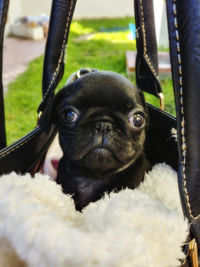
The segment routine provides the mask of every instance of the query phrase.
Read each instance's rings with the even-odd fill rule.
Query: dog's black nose
[[[112,132],[113,126],[112,128],[112,123],[111,123],[107,121],[97,121],[95,124],[95,129],[100,133],[105,134],[110,132],[111,130]]]

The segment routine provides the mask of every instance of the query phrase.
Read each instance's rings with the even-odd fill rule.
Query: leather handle
[[[49,97],[53,96],[56,87],[63,75],[64,69],[64,64],[65,50],[68,39],[69,31],[74,10],[76,2],[76,0],[53,0],[52,5],[48,35],[45,52],[44,66],[43,69],[43,99],[38,109],[39,112],[44,110],[49,100]]]
[[[69,30],[76,2],[76,0],[53,0],[50,23],[45,55],[43,74],[43,100],[38,109],[38,112],[43,111],[48,102],[49,98],[53,96],[55,88],[62,77],[64,69],[64,62],[65,48],[68,38]],[[158,64],[157,47],[155,31],[154,19],[153,4],[152,0],[147,1],[139,0],[135,0],[135,11],[137,34],[137,49],[138,51],[136,61],[136,78],[138,86],[143,90],[148,92],[158,97],[162,91],[158,79]]]
[[[176,106],[178,133],[179,167],[178,177],[180,193],[183,209],[185,214],[189,220],[192,232],[198,243],[199,248],[200,246],[200,0],[167,0],[168,22],[172,71],[174,89]]]
[[[0,75],[0,149],[6,147],[6,136],[5,123],[4,104],[3,84],[2,76],[3,66],[3,50],[4,32],[6,22],[9,0],[1,0],[0,3],[0,70],[1,68]]]
[[[136,81],[139,88],[158,97],[162,90],[158,78],[158,63],[157,44],[155,30],[154,15],[153,4],[153,0],[134,0],[135,12],[136,34],[137,55],[136,60]]]

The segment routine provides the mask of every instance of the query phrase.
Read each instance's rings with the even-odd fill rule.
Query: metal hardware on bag
[[[76,74],[76,77],[79,78],[81,77],[80,70],[78,70]]]
[[[37,118],[37,125],[38,127],[38,123],[40,118],[42,114],[42,111],[40,111]]]
[[[78,70],[76,74],[77,78],[79,78],[83,75],[87,73],[89,73],[93,71],[89,68],[84,68],[79,70]]]
[[[38,118],[39,120],[42,114],[42,111],[40,111],[38,115]]]
[[[158,96],[160,100],[160,109],[163,110],[164,110],[165,105],[164,98],[164,94],[162,93],[158,93]]]
[[[189,247],[189,254],[192,266],[193,267],[199,267],[198,262],[198,248],[197,243],[195,239],[194,238],[191,242],[190,240]]]

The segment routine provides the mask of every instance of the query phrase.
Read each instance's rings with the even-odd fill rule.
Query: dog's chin
[[[107,175],[111,175],[118,172],[122,170],[128,166],[133,162],[133,159],[125,163],[119,160],[115,152],[114,154],[113,151],[107,148],[101,148],[103,147],[99,148],[95,148],[91,150],[83,156],[82,157],[82,158],[77,161],[76,160],[76,164],[87,169],[88,170],[98,176]]]

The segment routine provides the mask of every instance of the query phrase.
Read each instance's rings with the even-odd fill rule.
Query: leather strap
[[[57,132],[57,128],[53,125],[48,135],[45,134],[40,127],[36,127],[33,131],[30,132],[25,136],[9,146],[5,147],[4,149],[0,150],[0,175],[12,172],[13,171],[21,173],[32,172],[35,167],[41,160],[45,155],[49,146],[51,143]]]
[[[38,112],[43,111],[49,100],[53,95],[56,87],[62,77],[64,69],[64,63],[65,47],[67,43],[70,26],[76,2],[76,0],[53,0],[51,15],[50,27],[47,42],[45,57],[45,61],[43,73],[43,99],[38,109]],[[135,11],[137,34],[137,50],[138,50],[136,62],[136,78],[138,86],[143,90],[152,94],[158,97],[161,92],[162,92],[160,84],[158,80],[158,64],[157,47],[154,22],[153,1],[151,0],[147,1],[139,0],[135,0]]]
[[[3,84],[2,77],[3,59],[3,49],[4,31],[7,16],[7,12],[8,8],[9,0],[1,0],[0,3],[0,149],[6,147],[6,136],[5,123],[4,104]]]
[[[184,212],[189,220],[192,234],[196,239],[200,249],[200,0],[167,0],[168,17],[168,21],[172,70],[173,82],[175,95],[177,119],[178,133],[179,167],[178,176],[181,199]]]
[[[43,111],[47,104],[49,100],[54,94],[55,89],[57,85],[61,79],[63,75],[64,69],[64,62],[66,45],[68,40],[69,31],[74,10],[76,2],[76,0],[53,0],[52,4],[50,24],[49,29],[46,47],[45,54],[43,73],[43,99],[38,109],[38,112]]]
[[[137,56],[136,59],[136,81],[139,88],[158,97],[162,90],[158,78],[158,63],[157,44],[156,39],[154,19],[153,0],[134,0],[135,11],[136,33]]]

